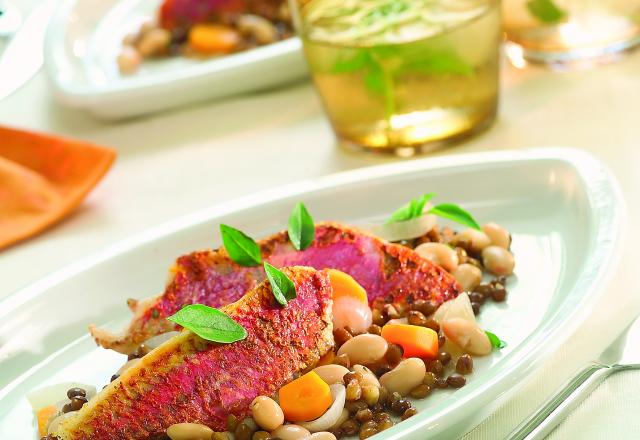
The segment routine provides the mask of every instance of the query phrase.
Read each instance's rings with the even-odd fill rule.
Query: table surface
[[[0,271],[3,275],[1,298],[51,272],[115,242],[163,222],[254,191],[299,180],[398,160],[394,158],[350,153],[336,148],[334,138],[311,84],[305,81],[267,92],[182,109],[158,115],[115,124],[97,121],[84,112],[62,107],[54,101],[41,72],[24,87],[0,103],[0,123],[78,137],[118,149],[119,157],[113,169],[71,216],[42,235],[0,253]],[[556,72],[533,66],[520,70],[503,63],[500,113],[495,123],[486,133],[437,154],[447,154],[544,146],[573,146],[594,154],[612,170],[621,185],[628,208],[628,232],[621,259],[608,290],[609,294],[595,308],[587,324],[571,336],[570,342],[524,383],[522,390],[467,435],[465,439],[495,439],[505,435],[580,366],[597,355],[640,311],[640,295],[634,282],[637,263],[632,251],[640,245],[640,235],[635,225],[640,224],[640,117],[640,50],[619,62],[584,71]],[[607,418],[602,416],[603,408],[615,408],[635,417],[621,417],[627,433],[640,432],[637,413],[621,405],[607,404],[621,387],[615,383],[599,391],[552,434],[550,438],[605,438]],[[279,167],[283,157],[296,166]],[[594,413],[599,415],[600,424],[594,421]],[[634,383],[640,389],[638,375]]]

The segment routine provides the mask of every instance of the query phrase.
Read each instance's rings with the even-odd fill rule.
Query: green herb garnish
[[[179,311],[167,319],[191,331],[202,338],[209,341],[221,343],[230,343],[245,339],[248,335],[244,328],[225,313],[217,309],[200,304],[192,304],[184,307]]]
[[[386,223],[391,223],[409,220],[415,218],[419,217],[423,214],[423,210],[426,203],[437,195],[434,193],[427,193],[418,198],[410,200],[410,202],[404,205],[395,211],[387,221]]]
[[[224,246],[231,259],[238,264],[242,266],[258,266],[262,261],[260,248],[254,240],[239,230],[224,224],[220,224],[220,230]]]
[[[423,47],[415,48],[405,45],[388,45],[382,46],[356,49],[354,56],[340,59],[332,66],[331,73],[346,73],[363,72],[365,86],[371,93],[383,96],[386,118],[390,118],[395,113],[396,101],[394,93],[396,79],[400,76],[413,74],[440,75],[470,75],[474,73],[474,67],[463,60],[456,53],[441,51],[428,51]],[[398,64],[397,60],[403,61]]]
[[[507,346],[507,343],[499,338],[498,336],[491,332],[487,331],[485,331],[485,333],[489,339],[493,348],[500,349],[501,349]]]
[[[431,208],[428,213],[454,221],[477,230],[482,230],[471,214],[458,206],[453,204],[440,204]],[[434,193],[426,193],[420,197],[412,200],[395,211],[387,221],[386,223],[391,223],[404,221],[419,217],[423,215],[424,205],[437,195]]]
[[[275,298],[278,303],[284,306],[286,306],[288,302],[296,298],[296,292],[294,283],[289,277],[277,268],[266,262],[264,262],[264,269],[271,286]]]
[[[454,204],[440,204],[435,206],[428,211],[430,213],[456,222],[477,230],[481,230],[481,228],[469,212]]]
[[[288,232],[289,238],[294,247],[298,250],[303,250],[309,247],[315,238],[315,228],[314,221],[303,203],[299,202],[294,207],[289,217]]]
[[[558,7],[553,0],[528,0],[526,5],[530,13],[541,22],[548,24],[552,24],[557,23],[565,19],[567,15],[567,13]]]

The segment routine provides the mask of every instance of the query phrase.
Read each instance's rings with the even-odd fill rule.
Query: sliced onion
[[[462,318],[475,324],[476,320],[470,301],[469,297],[467,293],[460,293],[457,297],[442,304],[434,314],[433,318],[440,323],[447,319],[456,318]]]
[[[349,411],[345,408],[344,407],[340,415],[335,424],[330,427],[329,431],[332,431],[340,427],[345,421],[349,419]]]
[[[405,317],[401,318],[390,319],[387,323],[388,324],[408,324],[408,319]]]
[[[423,214],[422,216],[404,221],[373,225],[369,226],[369,231],[378,236],[388,241],[394,241],[407,240],[419,237],[427,233],[436,225],[437,219],[435,215],[429,214]]]
[[[297,423],[311,432],[329,431],[331,427],[335,425],[341,416],[345,405],[346,397],[346,390],[344,384],[334,384],[330,386],[333,402],[329,409],[320,417],[312,421]]]

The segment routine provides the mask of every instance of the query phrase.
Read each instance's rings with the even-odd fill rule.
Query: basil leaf
[[[481,230],[481,228],[472,216],[466,211],[460,207],[453,204],[439,204],[430,209],[429,213],[454,221],[477,230]]]
[[[448,74],[457,75],[468,76],[474,73],[474,67],[466,62],[455,53],[443,52],[434,52],[432,53],[424,53],[419,56],[408,57],[404,59],[407,60],[401,65],[399,74],[418,73],[437,75],[444,75]]]
[[[275,298],[277,302],[284,306],[286,306],[289,301],[296,298],[296,292],[294,283],[281,271],[267,262],[264,262],[264,269],[271,286]]]
[[[493,348],[500,349],[501,349],[507,346],[507,343],[499,338],[498,336],[491,332],[487,331],[485,331],[485,333],[489,339]]]
[[[260,264],[262,260],[259,246],[253,239],[237,229],[224,224],[220,224],[220,230],[224,246],[231,259],[238,264],[242,266],[255,266]]]
[[[303,203],[298,202],[294,207],[289,217],[288,232],[289,238],[293,245],[298,250],[303,250],[309,247],[315,238],[315,227],[314,222]]]
[[[558,7],[553,0],[528,0],[526,5],[530,13],[540,21],[547,24],[551,24],[558,23],[567,17],[567,13]]]
[[[387,221],[386,223],[391,223],[409,220],[410,219],[419,217],[423,214],[423,210],[426,203],[437,195],[434,193],[426,193],[417,199],[413,199],[408,203],[404,205],[395,211]]]
[[[230,343],[245,339],[247,336],[247,332],[244,328],[225,313],[217,309],[200,304],[192,304],[184,307],[179,311],[167,319],[191,331],[202,338],[209,341],[221,343]]]

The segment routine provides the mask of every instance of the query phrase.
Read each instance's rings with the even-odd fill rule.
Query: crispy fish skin
[[[202,423],[218,431],[224,431],[228,413],[241,418],[248,415],[250,403],[257,395],[272,395],[296,374],[317,363],[318,359],[333,347],[331,308],[332,304],[332,289],[327,271],[317,271],[311,268],[297,267],[282,269],[296,285],[297,297],[284,307],[276,302],[269,284],[266,280],[238,301],[221,308],[247,330],[248,338],[228,345],[208,342],[189,331],[184,331],[143,357],[138,364],[125,372],[82,408],[76,416],[64,422],[56,435],[62,440],[111,439],[145,439],[164,432],[171,424],[185,422]]]
[[[302,251],[296,251],[289,242],[287,231],[283,231],[258,242],[264,259],[277,267],[302,265],[319,269],[334,268],[352,275],[367,291],[370,302],[378,298],[389,298],[394,302],[411,302],[417,299],[427,299],[439,304],[456,296],[461,290],[454,277],[407,247],[387,242],[373,235],[339,223],[325,222],[316,224],[316,236],[312,246]],[[185,304],[199,303],[217,307],[233,302],[264,279],[265,275],[262,267],[242,267],[231,261],[224,248],[213,251],[201,251],[181,256],[174,267],[174,277],[162,295],[130,303],[134,316],[127,330],[119,335],[90,325],[90,331],[97,343],[103,347],[126,353],[134,352],[140,343],[152,336],[175,329],[175,325],[165,319],[175,313]]]

